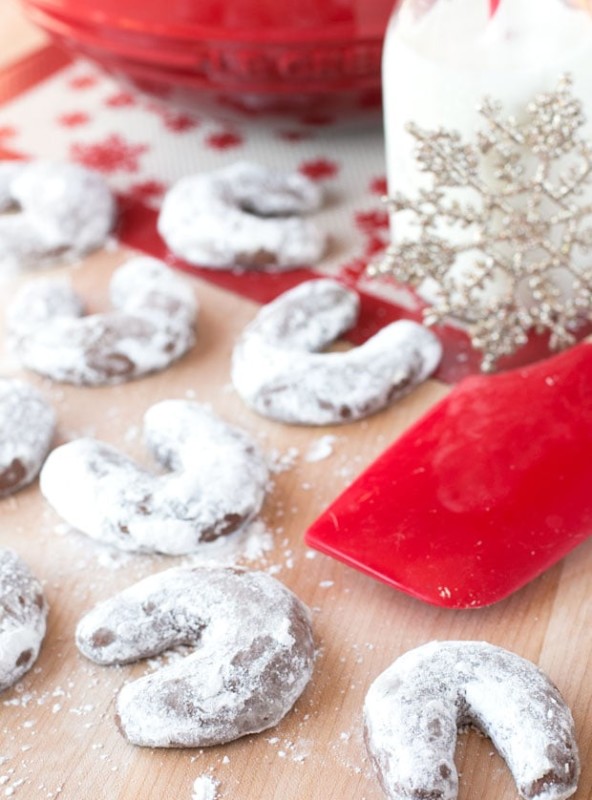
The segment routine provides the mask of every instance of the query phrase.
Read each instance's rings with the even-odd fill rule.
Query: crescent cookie
[[[268,468],[259,448],[248,434],[223,422],[208,409],[198,403],[180,400],[165,400],[151,407],[144,416],[144,436],[146,445],[154,458],[167,472],[162,475],[153,475],[113,447],[92,439],[78,439],[55,449],[46,461],[40,476],[41,491],[54,510],[72,526],[91,537],[124,550],[178,555],[195,551],[200,545],[236,531],[252,519],[262,507],[268,480]]]
[[[187,352],[194,345],[197,303],[190,285],[158,259],[136,256],[114,272],[110,285],[110,293],[113,310],[84,316],[84,304],[67,281],[44,279],[29,283],[17,295],[8,310],[8,343],[24,366],[56,381],[93,386],[119,383],[164,369]]]
[[[527,800],[564,800],[576,791],[579,774],[579,760],[572,716],[558,690],[535,664],[513,653],[485,642],[451,641],[429,643],[404,654],[376,679],[367,693],[364,710],[366,743],[388,800],[419,800],[424,798],[457,799],[458,778],[454,757],[458,727],[474,726],[490,738],[510,769],[521,797]]]
[[[33,576],[25,562],[11,549],[0,548],[0,692],[13,684],[30,669],[36,660],[46,631],[47,604],[39,581]]]
[[[113,227],[117,208],[112,193],[103,178],[97,173],[76,164],[47,161],[13,162],[0,162],[0,276],[9,276],[28,268],[49,263],[58,259],[79,257],[103,245]]]
[[[164,199],[158,221],[158,230],[171,251],[191,264],[216,269],[235,267],[254,270],[262,269],[279,270],[316,263],[323,254],[326,246],[326,237],[314,223],[301,216],[319,209],[323,196],[317,185],[301,173],[280,173],[250,162],[238,162],[218,170],[184,177],[169,190]]]
[[[154,747],[199,747],[224,743],[274,726],[287,714],[306,686],[313,670],[314,648],[309,611],[295,595],[267,573],[230,568],[177,567],[144,579],[91,610],[80,622],[75,635],[78,648],[89,659],[103,665],[124,664],[155,655],[180,644],[196,647],[191,654],[122,687],[117,700],[117,720],[123,734],[132,744]]]
[[[306,281],[263,307],[241,335],[235,347],[232,362],[232,382],[239,395],[253,410],[266,417],[286,423],[320,425],[350,422],[370,415],[402,396],[428,377],[436,368],[441,358],[441,346],[436,336],[420,324],[404,320],[387,325],[362,345],[347,351],[325,353],[320,351],[354,325],[359,311],[359,296],[331,278]]]
[[[12,379],[0,379],[0,498],[11,494],[32,482],[37,475],[48,452],[54,435],[56,420],[54,411],[41,394],[33,387],[23,382]]]

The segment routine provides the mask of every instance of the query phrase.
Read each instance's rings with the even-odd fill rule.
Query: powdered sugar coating
[[[485,642],[451,641],[429,643],[404,654],[374,681],[367,694],[364,711],[367,746],[386,794],[390,800],[420,800],[424,798],[456,800],[458,788],[458,778],[454,760],[457,728],[468,725],[475,726],[491,739],[510,769],[521,797],[531,800],[564,800],[576,791],[579,774],[579,760],[572,716],[558,690],[535,664],[513,653]]]
[[[144,418],[144,434],[146,445],[157,462],[169,472],[163,475],[152,475],[114,447],[91,439],[78,439],[55,449],[45,463],[40,478],[41,492],[59,515],[75,528],[93,538],[129,551],[163,553],[173,555],[195,552],[201,544],[238,530],[257,514],[264,500],[268,478],[267,464],[257,445],[247,433],[229,425],[198,403],[180,400],[166,400],[151,406]]]
[[[326,237],[313,222],[300,216],[317,210],[322,204],[322,195],[318,186],[301,173],[279,173],[257,164],[241,161],[215,171],[187,176],[178,181],[165,195],[158,221],[158,230],[170,249],[188,262],[199,266],[217,269],[235,267],[249,269],[278,270],[315,263],[321,258],[326,246]]]
[[[210,775],[205,774],[197,777],[194,782],[193,781],[191,800],[217,800],[219,796],[218,793],[219,782]]]
[[[56,381],[88,385],[116,384],[164,369],[187,352],[194,345],[197,303],[191,286],[161,261],[148,257],[135,257],[114,272],[110,285],[111,302],[115,310],[84,316],[84,305],[68,282],[48,279],[31,282],[18,293],[8,311],[8,332],[10,345],[24,366]]]
[[[22,161],[0,161],[0,214],[14,209],[15,200],[12,193],[12,185],[17,176],[22,173],[25,165]]]
[[[36,477],[49,450],[54,433],[56,420],[54,411],[42,395],[33,387],[23,382],[12,379],[0,379],[0,497],[13,493],[30,483]]]
[[[0,553],[0,692],[13,684],[31,668],[37,658],[46,630],[47,605],[41,585],[21,558],[13,550],[1,548]]]
[[[405,320],[389,324],[360,346],[344,352],[317,353],[356,323],[360,300],[355,292],[330,279],[317,279],[301,284],[262,308],[240,337],[234,350],[232,362],[232,381],[238,393],[249,406],[262,415],[286,423],[321,425],[349,422],[372,414],[409,391],[433,372],[441,359],[441,346],[436,336],[421,325]]]
[[[29,162],[0,162],[0,275],[9,276],[31,267],[42,265],[60,258],[79,257],[99,247],[104,243],[114,224],[116,206],[112,193],[101,175],[76,164],[40,160]]]
[[[295,595],[267,573],[225,568],[176,567],[143,580],[91,610],[79,623],[76,633],[77,646],[85,656],[100,664],[123,664],[154,655],[180,644],[196,646],[190,655],[124,686],[117,699],[117,719],[124,736],[133,744],[154,747],[196,747],[220,744],[272,727],[285,716],[307,685],[313,669],[314,647],[309,611]]]

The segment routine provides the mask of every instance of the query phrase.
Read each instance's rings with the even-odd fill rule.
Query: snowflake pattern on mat
[[[88,167],[104,173],[111,173],[121,171],[129,173],[134,173],[140,170],[140,157],[149,150],[149,144],[137,144],[128,142],[119,134],[111,134],[102,141],[91,143],[73,143],[70,148],[70,158]]]
[[[60,115],[57,119],[58,124],[64,127],[69,128],[77,127],[89,123],[90,117],[86,112],[70,112]]]
[[[178,111],[162,103],[150,101],[144,105],[144,108],[151,113],[155,114],[162,122],[167,130],[174,133],[182,133],[193,130],[199,126],[199,121],[195,115],[182,111]]]
[[[181,112],[169,111],[162,115],[162,120],[166,129],[174,133],[184,133],[193,130],[199,126],[199,122],[196,118],[189,114]]]
[[[339,165],[335,162],[326,158],[317,158],[317,159],[305,161],[299,165],[299,172],[312,180],[317,180],[319,181],[335,177],[339,171]]]
[[[374,235],[381,232],[388,231],[389,225],[389,217],[388,212],[384,209],[376,209],[368,211],[362,211],[356,212],[354,219],[357,228],[363,233],[369,235]]]
[[[109,95],[104,101],[105,106],[112,108],[127,108],[135,106],[137,103],[136,97],[130,92],[122,90]]]
[[[373,178],[370,182],[369,187],[370,193],[382,197],[387,194],[387,180],[385,176],[381,176]]]
[[[69,82],[69,88],[76,90],[85,90],[95,86],[97,83],[97,77],[93,75],[87,74],[89,75],[82,75],[74,76]]]
[[[5,142],[6,140],[11,139],[15,137],[17,133],[17,130],[14,126],[4,125],[0,127],[0,144]]]
[[[296,143],[304,141],[310,138],[311,136],[310,132],[306,131],[298,130],[281,130],[276,133],[278,139],[285,142],[289,142]]]
[[[207,147],[218,150],[226,150],[239,147],[243,145],[243,137],[237,133],[228,131],[226,132],[218,132],[209,134],[205,139],[204,142]]]

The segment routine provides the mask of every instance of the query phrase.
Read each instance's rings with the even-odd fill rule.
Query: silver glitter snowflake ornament
[[[420,189],[414,199],[398,194],[386,199],[396,227],[405,214],[405,235],[391,243],[382,259],[368,269],[372,276],[389,275],[418,289],[429,305],[424,312],[425,322],[431,325],[455,319],[465,327],[475,348],[483,352],[482,369],[491,371],[500,357],[513,353],[526,342],[529,330],[550,332],[550,347],[557,350],[574,342],[574,332],[583,321],[592,320],[592,146],[581,133],[585,120],[581,102],[573,96],[571,78],[563,77],[554,91],[536,96],[519,118],[503,117],[501,105],[487,98],[479,109],[485,124],[473,143],[465,143],[455,130],[424,131],[412,123],[407,128],[416,141],[416,163],[430,185]]]

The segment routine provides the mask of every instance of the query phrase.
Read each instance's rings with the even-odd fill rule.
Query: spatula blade
[[[310,546],[428,603],[454,608],[480,607],[500,601],[536,577],[592,534],[592,345],[584,342],[559,355],[530,366],[494,376],[478,376],[465,379],[383,453],[312,525],[304,537]]]

